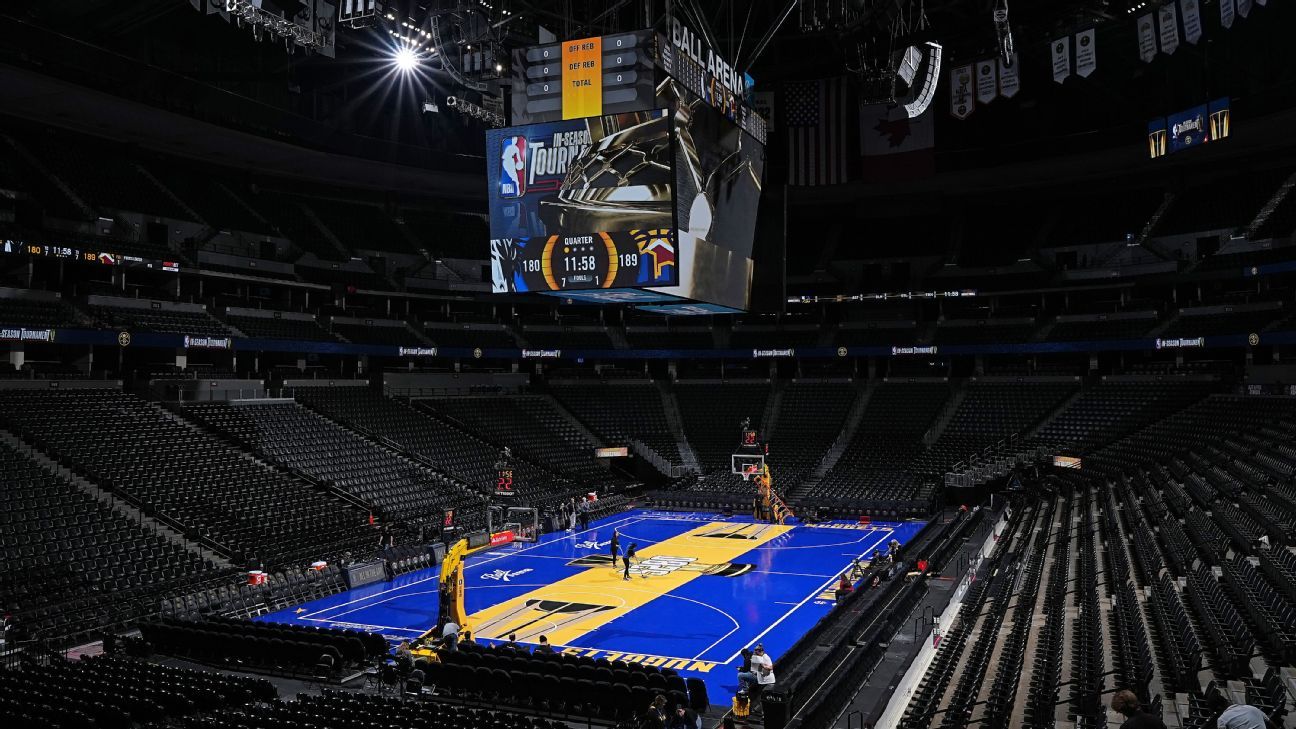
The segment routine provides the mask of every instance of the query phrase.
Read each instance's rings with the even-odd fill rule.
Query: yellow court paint
[[[515,632],[519,641],[534,642],[543,633],[553,645],[577,645],[580,637],[643,605],[695,579],[727,579],[714,569],[690,568],[696,564],[721,566],[791,530],[791,526],[713,522],[704,524],[668,540],[639,549],[637,555],[648,578],[642,579],[632,570],[630,581],[623,581],[623,569],[614,570],[607,563],[583,568],[569,577],[473,614],[469,620],[476,638],[503,639]],[[632,540],[622,535],[622,546],[627,546]],[[658,617],[669,621],[669,614]]]

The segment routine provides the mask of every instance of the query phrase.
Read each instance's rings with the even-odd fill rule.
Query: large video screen
[[[670,113],[662,108],[654,110],[491,130],[487,134],[488,184],[493,290],[499,293],[677,285],[679,269],[676,252]]]
[[[646,110],[654,107],[655,70],[654,65],[656,35],[649,30],[573,40],[514,50],[511,71],[511,125],[521,125]]]
[[[655,289],[664,293],[744,310],[749,301],[753,267],[752,257],[757,211],[763,184],[766,149],[711,105],[669,79],[659,89],[662,98],[674,98],[674,158],[676,223],[678,227],[681,279],[676,286]]]
[[[1199,146],[1203,144],[1224,139],[1230,136],[1230,98],[1224,97],[1149,122],[1148,131],[1149,155],[1155,159],[1165,155]]]

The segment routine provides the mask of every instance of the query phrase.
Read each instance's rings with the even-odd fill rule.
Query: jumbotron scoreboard
[[[661,31],[649,30],[556,42],[513,51],[511,72],[510,127],[487,131],[487,151],[492,290],[498,293],[540,293],[593,303],[626,303],[677,306],[706,304],[709,312],[745,310],[750,297],[755,220],[764,172],[764,121],[744,104],[749,78],[735,70],[682,23],[670,17]]]
[[[639,111],[652,108],[654,97],[654,59],[655,35],[647,30],[630,33],[586,38],[520,49],[514,52],[512,70],[511,125],[523,125]]]

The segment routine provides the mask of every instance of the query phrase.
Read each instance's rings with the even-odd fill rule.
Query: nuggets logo
[[[637,284],[652,284],[672,281],[671,271],[667,269],[676,267],[676,250],[668,230],[662,229],[630,231],[639,253],[639,268]]]

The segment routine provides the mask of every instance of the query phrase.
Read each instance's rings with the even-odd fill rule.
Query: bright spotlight
[[[396,51],[394,58],[394,62],[397,68],[404,72],[411,72],[418,64],[418,59],[414,50],[406,45]]]

